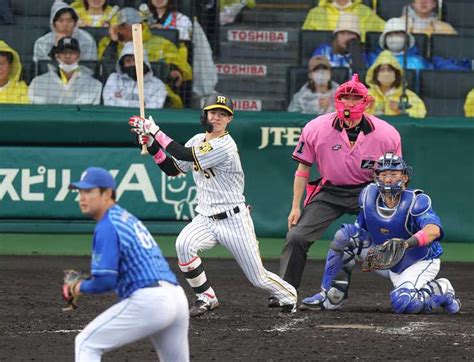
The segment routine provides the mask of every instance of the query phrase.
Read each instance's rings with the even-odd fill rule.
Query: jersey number
[[[202,171],[205,177],[205,178],[209,179],[211,176],[214,177],[215,177],[215,173],[213,169],[211,168],[207,169]],[[198,171],[199,169],[198,165],[195,162],[194,164],[194,171]]]
[[[149,232],[141,222],[138,222],[134,224],[134,229],[137,237],[141,245],[146,249],[151,249],[155,244],[155,242],[153,238]]]

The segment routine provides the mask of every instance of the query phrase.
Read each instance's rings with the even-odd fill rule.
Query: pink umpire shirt
[[[303,130],[292,156],[297,161],[309,166],[316,164],[318,170],[323,179],[323,183],[329,182],[335,185],[355,185],[367,183],[373,180],[373,174],[372,167],[375,161],[386,152],[394,152],[401,157],[401,139],[397,130],[386,122],[372,115],[364,114],[365,120],[355,144],[351,147],[349,139],[345,129],[341,129],[335,112],[318,117],[307,123]]]

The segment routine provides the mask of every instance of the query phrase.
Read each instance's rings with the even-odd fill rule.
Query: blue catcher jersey
[[[121,299],[129,297],[136,290],[158,281],[164,280],[173,284],[178,284],[175,276],[171,270],[160,249],[151,235],[141,221],[117,204],[109,209],[102,219],[97,224],[94,232],[93,243],[93,253],[91,263],[91,272],[92,276],[111,275],[117,275],[116,293]]]
[[[434,224],[440,227],[441,231],[441,237],[426,246],[408,249],[402,261],[391,269],[394,272],[399,273],[420,260],[438,258],[442,253],[442,248],[439,242],[443,235],[441,221],[431,207],[431,201],[429,197],[421,192],[407,189],[402,192],[400,201],[394,212],[389,215],[383,213],[381,209],[385,206],[381,197],[375,184],[369,184],[362,192],[360,196],[360,205],[362,209],[359,216],[358,221],[359,226],[368,231],[374,244],[382,244],[387,240],[393,238],[400,238],[407,239],[428,224]]]

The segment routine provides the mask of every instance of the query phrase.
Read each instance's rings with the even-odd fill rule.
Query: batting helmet
[[[377,160],[374,166],[375,178],[375,182],[378,188],[379,192],[382,196],[388,195],[394,197],[401,193],[408,182],[411,176],[412,170],[405,162],[401,157],[392,152],[387,152]],[[379,179],[379,174],[384,171],[401,171],[403,175],[408,176],[408,181],[400,180],[393,183],[388,184]]]
[[[367,89],[363,83],[359,81],[358,74],[354,74],[351,80],[346,82],[342,84],[336,89],[335,96],[335,106],[339,119],[348,122],[350,127],[352,123],[360,119],[368,104],[369,98]],[[341,100],[343,97],[348,95],[358,95],[362,97],[355,106],[349,107]]]
[[[234,115],[233,102],[231,98],[227,96],[223,95],[215,95],[206,99],[206,100],[202,109],[201,116],[201,123],[205,128],[207,132],[212,132],[212,125],[208,122],[207,115],[207,111],[215,109],[221,109],[226,111],[232,116]]]

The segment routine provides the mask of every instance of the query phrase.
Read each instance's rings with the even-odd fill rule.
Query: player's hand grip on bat
[[[136,139],[136,143],[141,149],[144,144],[147,148],[149,153],[153,156],[157,154],[160,151],[160,147],[158,143],[154,138],[152,135],[138,133]]]
[[[136,133],[139,134],[152,134],[150,135],[154,136],[157,134],[160,129],[160,128],[155,122],[151,116],[149,116],[148,120],[147,118],[143,118],[139,116],[132,116],[129,120],[128,124],[132,127],[131,131]]]
[[[76,287],[80,281],[87,279],[88,275],[79,271],[70,269],[68,270],[64,270],[64,275],[62,291],[63,298],[66,303],[66,307],[62,308],[62,311],[68,311],[76,309],[78,305],[77,301],[79,297],[79,292]]]

